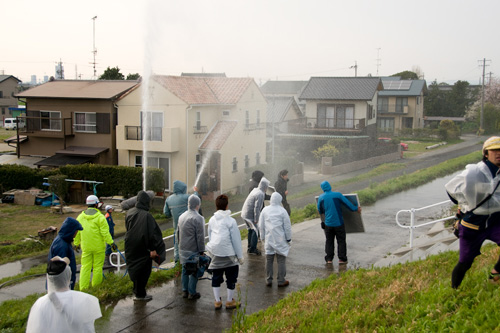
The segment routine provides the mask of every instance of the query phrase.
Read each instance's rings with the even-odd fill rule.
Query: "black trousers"
[[[133,284],[133,291],[135,296],[141,298],[146,296],[146,286],[152,271],[152,260],[146,260],[146,262],[137,267],[135,267],[131,270],[129,268],[129,276]]]
[[[345,226],[344,225],[337,227],[333,227],[325,226],[324,232],[326,237],[325,250],[326,254],[325,261],[332,261],[334,257],[335,253],[335,239],[337,239],[338,256],[339,260],[347,261],[346,238]]]

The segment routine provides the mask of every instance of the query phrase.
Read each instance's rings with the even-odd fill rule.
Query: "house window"
[[[318,105],[317,118],[317,126],[320,128],[338,128],[342,129],[347,128],[354,128],[354,105]]]
[[[3,98],[3,91],[0,91],[0,98]]]
[[[223,116],[229,116],[230,115],[230,111],[228,110],[224,110],[223,112]]]
[[[410,130],[413,126],[413,118],[411,117],[403,117],[403,128],[410,128]]]
[[[232,172],[236,172],[238,171],[237,168],[238,163],[237,162],[237,158],[235,157],[233,157],[232,164]]]
[[[199,131],[200,131],[201,127],[201,113],[202,112],[198,111],[196,113],[196,130]]]
[[[74,123],[75,131],[79,132],[83,132],[96,133],[96,114],[95,112],[91,113],[83,112],[75,112],[75,118]]]
[[[406,97],[397,97],[396,100],[396,112],[404,112],[404,107],[407,106],[408,106],[408,98]]]
[[[419,105],[420,103],[420,96],[417,96],[416,99],[416,104]]]
[[[380,130],[380,131],[387,132],[393,132],[394,130],[394,118],[390,117],[379,117],[378,120],[378,126]]]
[[[248,155],[245,155],[245,168],[248,168],[250,163],[250,160]]]
[[[373,105],[367,104],[367,119],[371,119],[375,118],[375,115],[373,109]]]
[[[162,141],[163,116],[163,112],[155,112],[148,111],[144,112],[141,112],[141,127],[147,141]]]
[[[201,170],[201,156],[200,154],[196,154],[196,158],[195,156],[196,161],[195,164],[196,176],[198,176]]]
[[[260,163],[260,157],[261,159],[260,154],[258,151],[256,154],[256,165],[259,165]]]
[[[2,115],[5,115],[5,109],[6,108],[2,107]]]
[[[40,126],[41,130],[52,131],[60,131],[62,127],[61,124],[61,112],[59,111],[40,111]]]
[[[249,128],[250,120],[249,112],[247,109],[245,112],[245,128],[247,129]]]
[[[386,97],[379,97],[378,100],[377,107],[378,111],[383,113],[384,112],[388,112],[388,107],[389,103],[388,102],[388,98]]]
[[[257,113],[256,120],[256,127],[259,128],[260,128],[260,121],[261,123],[260,116],[260,110],[257,110],[256,113]]]
[[[142,167],[142,156],[138,155],[139,156],[135,156],[135,167]]]
[[[169,158],[159,157],[147,157],[147,167],[152,167],[162,169],[164,170],[164,187],[167,191],[169,188],[169,181],[170,167]],[[143,167],[142,163],[143,159],[141,155],[137,155],[135,158],[135,167]]]

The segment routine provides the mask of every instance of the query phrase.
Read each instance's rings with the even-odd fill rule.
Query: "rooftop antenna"
[[[357,77],[357,67],[358,69],[357,61],[355,61],[355,65],[353,66],[348,67],[351,69],[354,68],[355,70],[355,77]]]
[[[97,50],[95,46],[95,20],[97,19],[97,15],[92,18],[93,22],[93,52],[92,50],[93,56],[93,78],[96,79],[97,79],[96,70],[96,58]]]
[[[377,48],[377,57],[376,61],[378,62],[376,62],[377,70],[376,75],[379,76],[379,68],[381,65],[381,60],[379,56],[379,53],[381,48],[379,48],[381,47]]]

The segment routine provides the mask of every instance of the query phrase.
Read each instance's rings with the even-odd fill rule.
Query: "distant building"
[[[18,104],[17,100],[13,95],[18,92],[19,86],[21,80],[11,75],[0,75],[0,108],[1,112],[2,120],[5,118],[12,117],[12,112],[9,108],[17,108]]]
[[[58,80],[63,80],[65,79],[64,74],[64,67],[62,63],[63,62],[60,62],[56,64],[55,69],[55,79]]]
[[[34,86],[35,85],[37,84],[37,76],[35,75],[31,75],[31,79],[30,84]]]

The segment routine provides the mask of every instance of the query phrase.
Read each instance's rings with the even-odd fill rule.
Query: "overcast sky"
[[[463,79],[477,85],[483,72],[479,60],[488,59],[486,73],[492,72],[495,77],[500,76],[500,44],[498,40],[500,4],[499,0],[422,0],[416,1],[394,0],[301,0],[184,0],[170,1],[108,0],[64,1],[16,0],[6,2],[0,25],[2,33],[0,44],[0,73],[13,75],[24,81],[31,81],[31,75],[37,75],[38,80],[55,75],[55,63],[62,60],[66,79],[91,79],[93,75],[93,25],[95,21],[96,70],[99,77],[107,67],[118,66],[122,74],[151,72],[168,75],[179,75],[183,72],[223,72],[229,77],[253,77],[259,85],[269,80],[307,80],[312,76],[355,76],[354,64],[357,63],[357,76],[376,75],[384,76],[419,67],[429,85],[433,81],[452,83]]]

